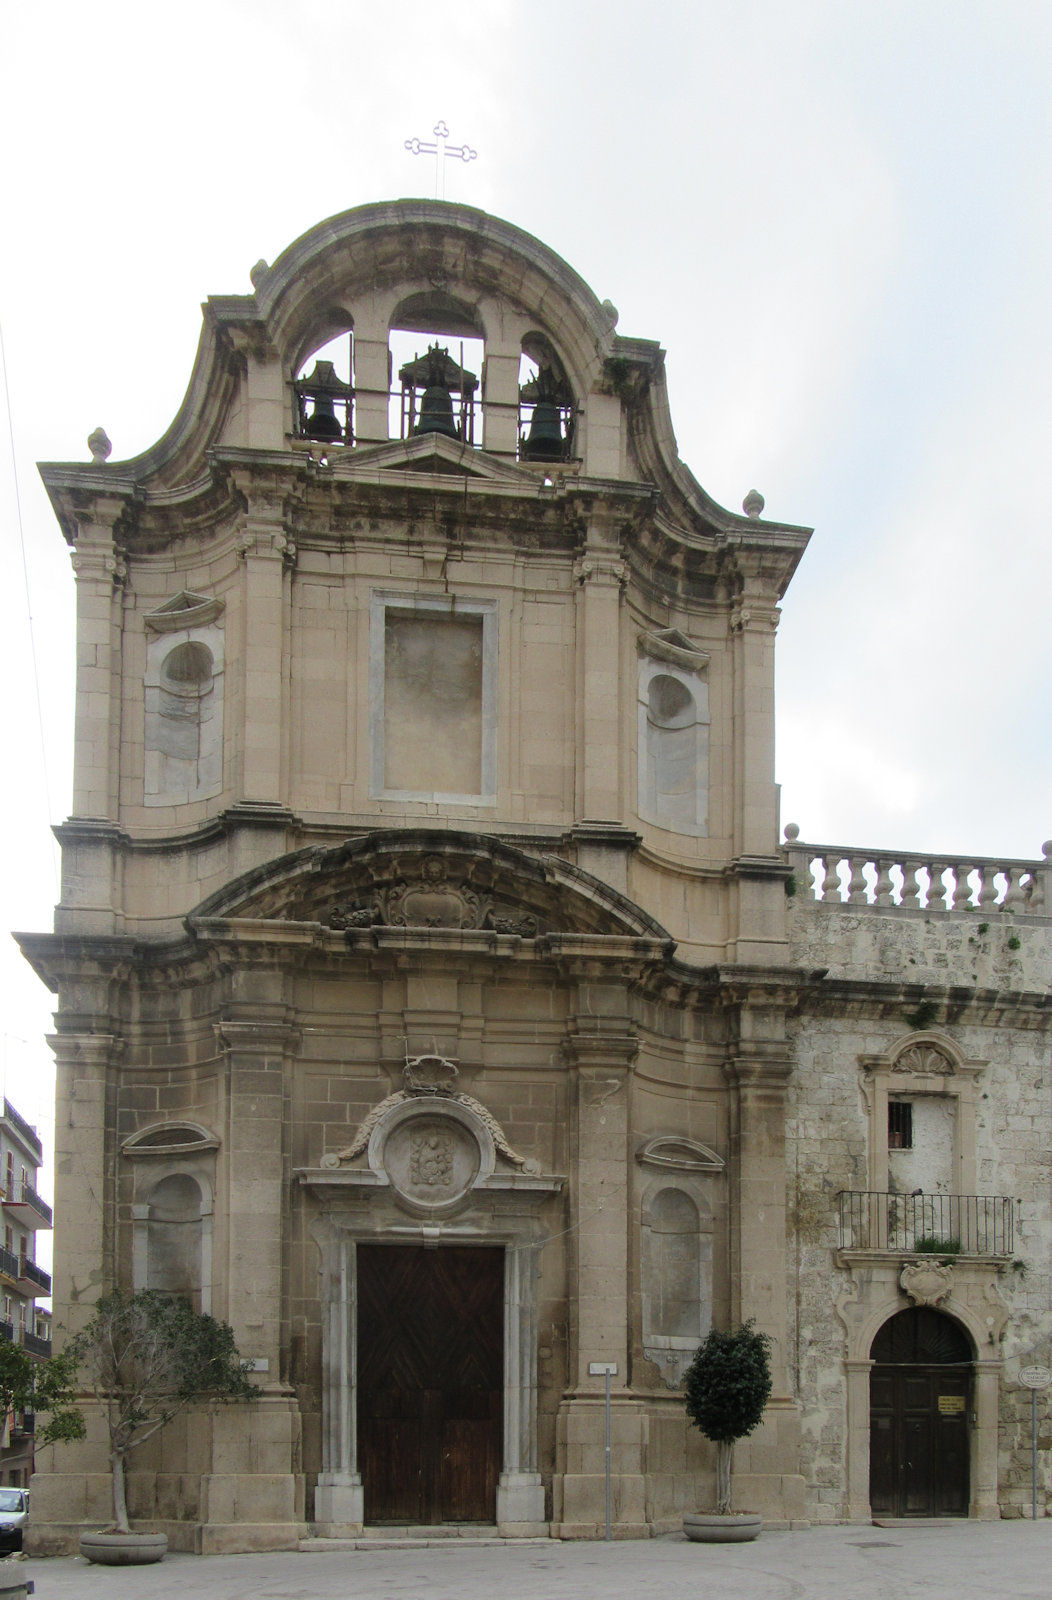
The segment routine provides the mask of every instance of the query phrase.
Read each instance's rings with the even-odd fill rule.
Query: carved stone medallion
[[[948,1296],[953,1289],[954,1275],[950,1267],[934,1263],[930,1264],[905,1264],[900,1275],[900,1286],[906,1295],[919,1307],[933,1307]]]

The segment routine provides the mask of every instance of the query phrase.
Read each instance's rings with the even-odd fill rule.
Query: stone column
[[[870,1501],[870,1374],[874,1362],[868,1358],[846,1359],[844,1364],[846,1380],[846,1416],[847,1438],[846,1461],[847,1474],[845,1514],[847,1522],[869,1524],[872,1520]]]
[[[364,1491],[357,1462],[356,1373],[357,1304],[355,1242],[349,1235],[335,1231],[327,1218],[317,1231],[323,1259],[322,1302],[323,1325],[322,1428],[322,1467],[315,1490],[314,1513],[318,1534],[323,1537],[349,1537],[361,1532],[364,1519]]]
[[[240,796],[245,802],[275,806],[282,804],[284,785],[284,755],[283,728],[286,628],[285,603],[285,567],[294,557],[294,548],[285,536],[283,498],[278,492],[263,493],[253,485],[242,485],[249,505],[238,541],[245,565],[240,733],[242,760]]]
[[[576,618],[577,640],[577,699],[579,719],[576,760],[576,821],[619,823],[622,811],[621,784],[620,624],[621,593],[628,572],[621,559],[617,531],[595,526],[589,528],[585,551],[574,567],[578,584]]]
[[[646,1421],[641,1405],[629,1391],[628,1177],[630,1069],[638,1048],[621,985],[581,986],[577,1016],[571,1019],[565,1049],[572,1077],[575,1164],[571,1175],[568,1297],[570,1305],[569,1388],[560,1409],[557,1426],[557,1466],[553,1532],[566,1537],[602,1537],[605,1523],[605,1468],[604,1377],[590,1372],[592,1363],[615,1363],[617,1375],[612,1378],[612,1521],[620,1538],[646,1536],[644,1460]]]

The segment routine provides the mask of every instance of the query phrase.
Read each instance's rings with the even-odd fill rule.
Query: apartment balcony
[[[14,1324],[10,1320],[0,1319],[0,1342],[14,1342]]]
[[[1015,1200],[998,1196],[840,1191],[839,1198],[839,1249],[899,1255],[919,1254],[940,1259],[961,1256],[1011,1256],[1014,1246]]]
[[[33,1230],[52,1228],[52,1209],[28,1183],[15,1182],[9,1191],[3,1195],[2,1204],[4,1212],[14,1218],[23,1226]]]
[[[22,1258],[18,1263],[17,1288],[29,1297],[50,1296],[52,1283],[51,1275],[31,1260]]]
[[[43,1358],[50,1357],[52,1350],[52,1341],[47,1338],[43,1338],[25,1329],[22,1335],[22,1344],[29,1353]]]
[[[12,1284],[17,1286],[20,1276],[20,1261],[19,1256],[4,1247],[0,1247],[0,1277]]]

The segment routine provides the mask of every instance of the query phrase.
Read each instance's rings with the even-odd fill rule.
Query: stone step
[[[495,1525],[460,1524],[444,1524],[435,1526],[420,1525],[368,1527],[357,1537],[309,1537],[298,1542],[298,1550],[302,1553],[320,1553],[359,1550],[387,1550],[431,1548],[444,1545],[479,1547],[536,1545],[549,1544],[551,1540],[542,1536],[509,1538],[500,1536]]]

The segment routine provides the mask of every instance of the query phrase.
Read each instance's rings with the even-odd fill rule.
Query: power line
[[[44,792],[49,824],[53,814],[50,781],[47,758],[37,653],[22,510],[18,469],[2,322],[0,322],[0,360],[7,417],[14,493],[22,565],[26,610],[29,628],[30,646]],[[56,901],[60,898],[60,886],[53,839],[50,853]]]

